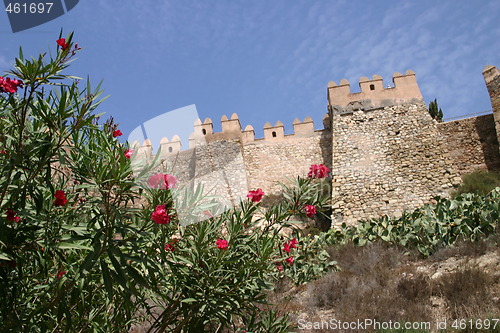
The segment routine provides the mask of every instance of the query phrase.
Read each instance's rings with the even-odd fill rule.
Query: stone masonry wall
[[[235,205],[248,194],[248,188],[243,157],[241,144],[235,140],[225,140],[223,141],[215,141],[197,145],[195,148],[177,153],[163,158],[163,171],[175,175],[181,183],[187,183],[194,180],[203,183],[205,195],[219,195],[223,203]]]
[[[420,206],[436,195],[446,196],[449,189],[461,180],[454,169],[443,139],[423,103],[408,103],[366,111],[355,111],[350,114],[332,114],[332,174],[333,224],[345,222],[350,223],[383,215],[397,216],[404,210]]]
[[[255,139],[253,127],[249,125],[242,131],[238,116],[233,113],[230,119],[224,115],[221,119],[222,132],[214,133],[212,120],[208,118],[203,122],[197,120],[194,125],[194,133],[190,136],[189,150],[181,150],[181,145],[177,135],[170,141],[166,138],[161,140],[162,151],[163,171],[175,175],[181,183],[193,182],[202,182],[206,191],[215,189],[209,193],[223,196],[231,204],[236,205],[240,199],[245,199],[248,191],[260,188],[267,194],[280,192],[279,182],[286,183],[298,176],[306,176],[311,164],[324,164],[331,167],[331,133],[329,129],[330,121],[327,114],[322,120],[326,129],[315,131],[312,119],[307,117],[302,121],[295,119],[293,123],[293,134],[285,135],[284,125],[278,120],[274,126],[269,123],[264,124],[264,139]],[[148,159],[153,158],[151,141],[146,140],[142,146],[136,141],[132,146],[139,150],[139,155]]]
[[[451,121],[437,124],[438,131],[444,136],[456,169],[462,175],[473,172],[476,170],[500,170],[500,160],[499,145],[495,128],[495,124],[493,114],[489,114],[482,116]]]
[[[245,145],[243,150],[245,165],[249,188],[250,189],[262,188],[266,193],[277,193],[281,190],[277,182],[288,183],[288,179],[300,176],[307,177],[310,165],[323,163],[329,167],[331,166],[331,137],[329,131],[315,131],[311,137],[301,137],[285,136],[285,140],[271,142],[264,140],[256,140]]]
[[[484,70],[483,69],[483,74],[490,98],[494,115],[495,124],[497,136],[497,141],[500,142],[500,72],[497,67],[491,66],[486,66]]]

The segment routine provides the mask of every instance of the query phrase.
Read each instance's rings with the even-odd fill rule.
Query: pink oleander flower
[[[154,222],[158,224],[168,224],[170,221],[170,217],[167,212],[166,206],[164,205],[158,205],[155,210],[152,214],[151,217]]]
[[[177,181],[178,181],[176,177],[172,175],[168,174],[166,174],[165,173],[164,178],[165,185],[167,189],[172,188],[176,188]]]
[[[15,212],[9,208],[7,210],[6,216],[7,214],[7,219],[13,222],[19,223],[20,219],[17,215],[16,217],[16,212]]]
[[[207,210],[206,210],[202,212],[203,214],[204,215],[209,218],[213,218],[214,216],[214,215],[211,211]]]
[[[285,260],[288,264],[293,265],[294,260],[294,256],[291,256],[286,259]]]
[[[62,50],[66,50],[69,46],[69,44],[67,44],[65,38],[61,38],[57,40],[56,39],[56,43],[60,46]]]
[[[150,176],[148,180],[148,183],[150,187],[156,189],[156,188],[163,189],[176,188],[177,181],[178,181],[176,177],[172,175],[168,174],[158,173],[157,174]]]
[[[126,150],[124,154],[127,159],[130,159],[134,152],[135,151],[131,149],[127,149],[129,150]]]
[[[260,189],[249,191],[249,194],[248,192],[247,197],[251,199],[252,202],[260,202],[262,198],[265,193],[259,188]]]
[[[57,190],[54,195],[55,198],[54,203],[55,206],[65,206],[68,201],[66,197],[65,192],[61,190]]]
[[[307,205],[304,207],[306,214],[307,217],[311,217],[315,215],[317,211],[316,212],[316,207],[312,205]]]
[[[216,244],[216,245],[219,249],[224,250],[228,248],[228,242],[226,240],[222,239],[217,239]]]
[[[318,164],[320,165],[311,165],[308,175],[309,178],[323,178],[328,177],[329,172],[330,172],[329,168],[322,164]]]
[[[114,138],[120,136],[122,136],[123,135],[121,131],[122,130],[117,130],[113,131],[113,134],[112,134]]]

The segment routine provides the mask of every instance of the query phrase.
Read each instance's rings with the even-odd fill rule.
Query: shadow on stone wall
[[[486,166],[489,171],[500,171],[500,162],[499,143],[496,135],[495,126],[492,114],[487,116],[477,117],[475,120],[475,127],[478,134],[484,156]]]
[[[323,160],[323,164],[327,166],[327,167],[331,169],[332,165],[332,136],[331,132],[329,128],[325,128],[321,133],[320,141],[320,145],[321,153]]]

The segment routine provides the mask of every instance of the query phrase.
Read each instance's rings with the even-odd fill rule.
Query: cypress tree
[[[434,99],[436,100],[430,102],[428,109],[430,114],[432,118],[437,120],[438,122],[442,122],[443,120],[443,114],[442,109],[438,107],[437,99]]]

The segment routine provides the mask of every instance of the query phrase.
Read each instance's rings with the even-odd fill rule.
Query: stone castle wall
[[[216,195],[226,204],[236,205],[240,199],[245,197],[248,192],[247,176],[245,171],[246,167],[243,158],[243,154],[242,147],[239,141],[233,140],[218,141],[208,142],[204,144],[199,144],[188,150],[162,157],[162,172],[175,175],[181,184],[188,184],[192,181],[203,184],[205,195]]]
[[[310,137],[294,137],[292,136],[288,139],[271,142],[264,140],[257,140],[244,146],[244,157],[249,189],[261,188],[270,193],[278,193],[280,189],[277,181],[288,183],[288,179],[292,179],[298,176],[306,176],[309,170],[310,165],[322,163],[331,168],[331,136],[329,131],[315,131]]]
[[[451,121],[437,124],[438,130],[444,137],[452,159],[458,172],[462,175],[473,172],[477,170],[500,170],[500,160],[499,147],[493,114],[488,114],[482,116]]]
[[[483,72],[483,76],[487,87],[491,102],[493,111],[496,130],[497,136],[497,141],[500,142],[500,72],[497,67],[491,66],[486,66]]]
[[[333,177],[332,184],[333,215],[334,223],[353,223],[359,220],[379,217],[383,215],[399,216],[404,210],[417,208],[437,195],[446,195],[447,191],[460,181],[449,155],[445,142],[423,103],[407,103],[369,111],[358,110],[346,115],[333,115],[332,138],[333,161],[332,170]]]
[[[221,121],[225,125],[221,133],[213,133],[211,119],[195,122],[195,131],[190,140],[190,150],[180,150],[180,145],[174,146],[178,139],[162,140],[162,171],[174,174],[182,183],[186,183],[194,179],[198,182],[202,182],[208,194],[215,194],[223,197],[232,204],[237,204],[240,199],[244,199],[249,190],[260,188],[267,193],[277,193],[281,190],[278,182],[287,183],[292,179],[298,176],[306,176],[311,164],[324,164],[331,167],[331,136],[328,130],[314,130],[314,122],[308,117],[302,122],[296,119],[293,124],[294,134],[284,135],[284,125],[279,121],[274,127],[267,123],[264,127],[264,138],[255,139],[253,127],[249,126],[242,132],[237,115],[233,114],[230,120],[224,116]],[[133,144],[143,158],[152,159],[153,146],[147,139],[140,148],[137,143]]]
[[[274,126],[269,123],[264,124],[264,138],[256,139],[253,127],[249,125],[243,130],[236,114],[221,119],[222,132],[214,133],[212,119],[197,120],[189,140],[189,149],[182,152],[179,138],[175,135],[170,142],[165,138],[161,142],[164,171],[175,174],[183,184],[193,180],[203,183],[209,194],[219,195],[233,205],[245,197],[249,190],[260,188],[266,193],[277,193],[280,189],[278,182],[288,183],[291,178],[306,176],[310,165],[322,163],[331,168],[333,224],[350,223],[383,215],[397,216],[405,210],[418,207],[437,195],[447,196],[450,190],[461,181],[460,176],[478,169],[500,170],[498,139],[500,131],[499,114],[499,95],[500,76],[496,67],[486,68],[484,73],[495,114],[438,124],[430,116],[424,103],[413,72],[395,73],[393,77],[394,86],[384,87],[382,77],[375,75],[372,80],[363,77],[359,83],[362,92],[351,93],[349,81],[343,79],[339,86],[332,82],[328,84],[328,113],[323,120],[324,130],[315,130],[313,121],[308,116],[302,121],[296,119],[293,123],[293,134],[285,136],[284,125],[279,120]],[[133,145],[142,158],[152,158],[152,143],[147,139],[141,146],[137,141]]]

